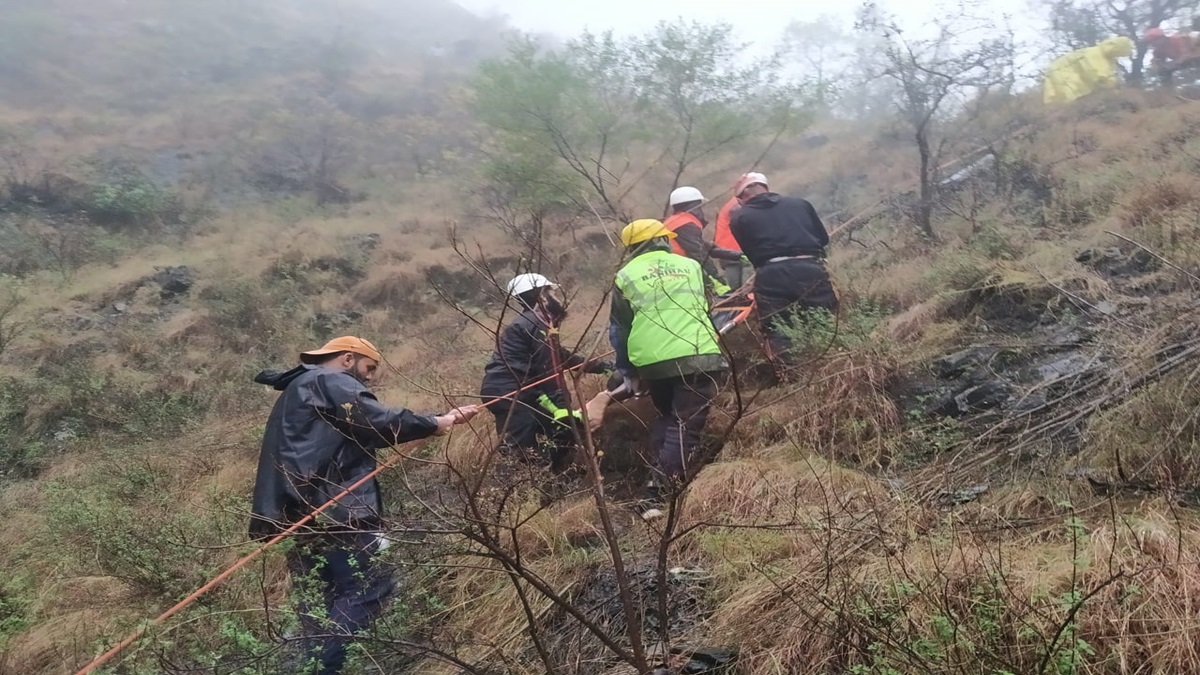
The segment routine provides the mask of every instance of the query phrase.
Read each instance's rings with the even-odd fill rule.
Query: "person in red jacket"
[[[719,210],[715,225],[714,238],[713,242],[716,247],[741,253],[742,249],[730,230],[731,216],[741,205],[736,195],[729,198]],[[721,260],[720,266],[726,281],[733,289],[739,288],[746,283],[753,271],[753,267],[744,255],[737,261]],[[766,177],[761,174],[755,173],[762,184],[766,186]]]
[[[1164,82],[1169,83],[1173,72],[1190,65],[1195,64],[1200,57],[1197,53],[1196,42],[1188,33],[1179,33],[1168,36],[1161,27],[1152,27],[1145,30],[1143,37],[1145,41],[1152,50],[1151,69],[1160,75]]]
[[[742,256],[741,252],[724,248],[714,244],[710,244],[704,240],[702,234],[706,221],[702,208],[704,197],[696,187],[684,186],[676,189],[671,193],[668,200],[673,213],[662,223],[668,230],[674,232],[676,236],[672,241],[672,248],[675,253],[692,259],[700,263],[706,277],[712,280],[710,284],[719,295],[729,290],[713,263],[713,258],[725,261],[739,261]]]

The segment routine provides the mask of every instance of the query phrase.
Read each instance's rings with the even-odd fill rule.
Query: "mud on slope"
[[[1091,417],[1124,401],[1132,392],[1195,357],[1192,345],[1194,298],[1186,275],[1166,267],[1151,254],[1132,245],[1079,251],[1075,259],[1084,267],[1080,274],[1061,281],[1027,279],[1018,283],[991,282],[947,305],[945,315],[965,326],[957,349],[909,370],[895,382],[891,392],[911,425],[934,424],[953,431],[955,438],[940,446],[935,442],[913,449],[908,459],[913,465],[950,458],[959,470],[980,475],[1012,462],[1059,459],[1078,450]]]

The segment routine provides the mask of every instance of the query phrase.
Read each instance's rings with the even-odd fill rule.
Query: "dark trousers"
[[[792,346],[792,341],[788,333],[788,325],[805,312],[815,309],[822,309],[836,314],[838,307],[838,297],[823,262],[815,259],[800,259],[770,263],[757,269],[754,286],[755,299],[762,329],[767,339],[768,355],[774,360],[785,359]]]
[[[386,602],[396,588],[391,576],[375,559],[378,544],[374,533],[316,534],[300,544],[290,553],[288,562],[295,590],[299,595],[298,608],[303,636],[304,652],[310,664],[317,663],[301,671],[307,675],[335,675],[340,672],[346,658],[347,648],[355,633],[366,628],[382,611]]]
[[[526,462],[549,464],[552,470],[563,470],[570,464],[575,443],[575,435],[570,425],[558,423],[534,401],[523,398],[516,401],[504,399],[497,400],[488,407],[494,415],[497,434],[500,438],[500,451]],[[483,398],[485,402],[493,399]]]
[[[669,481],[677,482],[683,479],[700,446],[702,434],[711,404],[717,393],[717,384],[712,374],[698,373],[663,379],[647,381],[647,388],[659,416],[651,425],[651,439],[658,452],[657,469]]]
[[[750,276],[753,271],[753,267],[749,265],[739,262],[727,261],[721,261],[720,265],[727,284],[734,290],[740,288]]]

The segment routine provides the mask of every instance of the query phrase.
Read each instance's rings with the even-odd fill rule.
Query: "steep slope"
[[[1142,662],[1164,672],[1191,672],[1198,618],[1192,603],[1198,532],[1193,514],[1179,507],[1194,487],[1194,301],[1197,135],[1195,104],[1148,93],[1095,98],[1053,115],[1026,101],[991,173],[950,196],[937,216],[941,242],[924,241],[887,208],[835,249],[833,263],[847,306],[837,325],[810,325],[803,336],[811,355],[798,383],[769,387],[756,380],[756,338],[744,327],[729,339],[743,374],[709,427],[715,462],[700,474],[667,533],[612,505],[610,535],[597,505],[583,490],[541,506],[541,476],[513,471],[496,484],[488,419],[450,440],[400,449],[411,458],[385,477],[405,591],[380,624],[355,672],[499,672],[614,672],[634,633],[652,647],[667,633],[672,645],[738,648],[741,672],[1125,672]],[[14,90],[50,71],[63,77],[61,90],[11,106],[27,158],[59,157],[70,175],[36,170],[9,188],[3,217],[44,261],[4,288],[21,300],[1,316],[0,414],[4,471],[0,563],[15,574],[0,583],[0,670],[13,673],[70,673],[104,646],[194,589],[245,551],[246,500],[271,393],[249,383],[257,368],[291,363],[295,351],[338,333],[361,333],[376,339],[390,359],[382,398],[425,410],[470,401],[504,306],[497,287],[529,252],[489,221],[452,176],[470,160],[451,151],[464,134],[436,125],[408,131],[419,143],[399,151],[387,142],[408,125],[457,110],[453,93],[404,101],[377,118],[353,103],[403,80],[379,55],[341,80],[312,60],[277,71],[249,45],[311,44],[341,12],[364,18],[358,29],[386,44],[392,20],[410,15],[393,3],[234,3],[141,3],[14,4],[16,16],[55,17],[103,43],[102,21],[122,16],[111,37],[132,41],[146,18],[155,37],[139,49],[95,57],[88,95],[108,103],[127,92],[121,78],[167,83],[173,60],[199,72],[228,54],[236,78],[164,84],[164,106],[193,120],[118,107],[111,121],[83,114],[72,83],[83,51],[55,50],[29,74],[4,75]],[[114,672],[277,672],[293,628],[282,556],[277,550],[129,649]],[[876,129],[829,127],[825,146],[790,137],[768,170],[780,191],[805,193],[824,211],[854,212],[912,178],[912,150]],[[544,231],[545,270],[571,290],[573,313],[564,333],[587,351],[602,340],[603,296],[616,256],[601,224]],[[649,409],[644,404],[610,418],[598,439],[612,496],[639,479]],[[165,165],[189,136],[213,158],[189,180],[152,191],[155,152]],[[355,138],[353,162],[334,175],[296,173],[335,136]],[[461,39],[431,31],[470,20],[443,6],[414,29],[419,45]],[[137,173],[65,162],[116,147]],[[205,190],[225,195],[249,176],[274,177],[276,189],[207,202]],[[322,135],[318,118],[354,124],[354,133]],[[316,154],[287,146],[299,130],[314,133]],[[208,43],[212,20],[237,34]],[[74,113],[43,111],[55,100],[70,100]],[[328,187],[362,193],[350,200],[328,198]],[[65,253],[86,245],[89,256],[66,261]],[[166,26],[198,41],[168,39]],[[614,550],[628,573],[614,573]]]

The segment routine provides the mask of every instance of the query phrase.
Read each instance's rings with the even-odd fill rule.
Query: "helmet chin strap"
[[[567,303],[558,297],[552,288],[545,288],[539,295],[535,310],[542,314],[549,324],[556,325],[566,316],[567,310]]]

